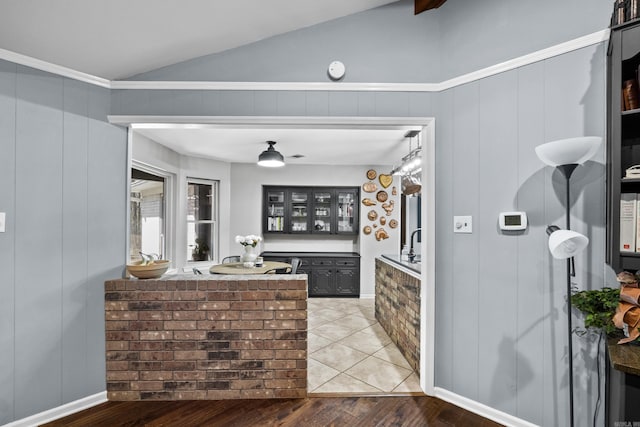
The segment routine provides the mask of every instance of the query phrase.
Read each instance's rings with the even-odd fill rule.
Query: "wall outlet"
[[[454,233],[472,233],[472,216],[454,216],[453,225],[453,229]]]
[[[6,228],[6,213],[4,212],[0,212],[0,232],[4,233]]]

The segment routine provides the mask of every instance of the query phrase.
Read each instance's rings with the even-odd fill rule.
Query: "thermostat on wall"
[[[527,217],[526,212],[501,212],[499,215],[499,224],[501,230],[510,231],[514,231],[525,230],[527,227]]]

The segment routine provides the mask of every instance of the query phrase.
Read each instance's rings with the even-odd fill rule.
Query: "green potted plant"
[[[605,287],[600,289],[580,291],[572,294],[571,299],[571,304],[584,314],[584,325],[587,330],[594,329],[599,332],[603,332],[608,335],[612,335],[617,329],[612,320],[619,302],[620,289]]]
[[[204,239],[200,238],[196,238],[195,241],[196,245],[192,252],[192,257],[193,261],[204,261],[208,260],[208,256],[210,249],[208,245]]]

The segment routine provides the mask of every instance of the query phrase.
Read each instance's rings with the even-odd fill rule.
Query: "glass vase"
[[[244,262],[254,262],[258,255],[256,251],[256,248],[250,245],[246,245],[245,247],[244,245],[244,251],[241,255],[241,261]]]

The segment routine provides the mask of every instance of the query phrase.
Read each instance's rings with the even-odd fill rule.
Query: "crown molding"
[[[611,30],[607,29],[596,32],[534,52],[466,74],[439,83],[439,90],[444,90],[468,83],[508,71],[537,62],[567,53],[586,47],[604,42],[609,39],[610,31]]]
[[[360,83],[338,82],[243,82],[221,81],[148,81],[110,80],[102,78],[3,49],[0,49],[0,58],[12,62],[102,87],[117,90],[217,90],[240,91],[306,91],[411,92],[438,92],[540,61],[593,45],[608,41],[610,29],[605,29],[488,67],[437,83]]]
[[[4,49],[0,49],[0,59],[26,66],[46,72],[102,87],[110,89],[111,87],[111,81],[100,77],[78,71],[62,66],[44,61],[28,56],[20,54]]]
[[[351,83],[329,82],[250,82],[204,81],[111,81],[111,89],[134,90],[218,90],[241,91],[365,91],[396,92],[431,92],[440,90],[438,83]]]

